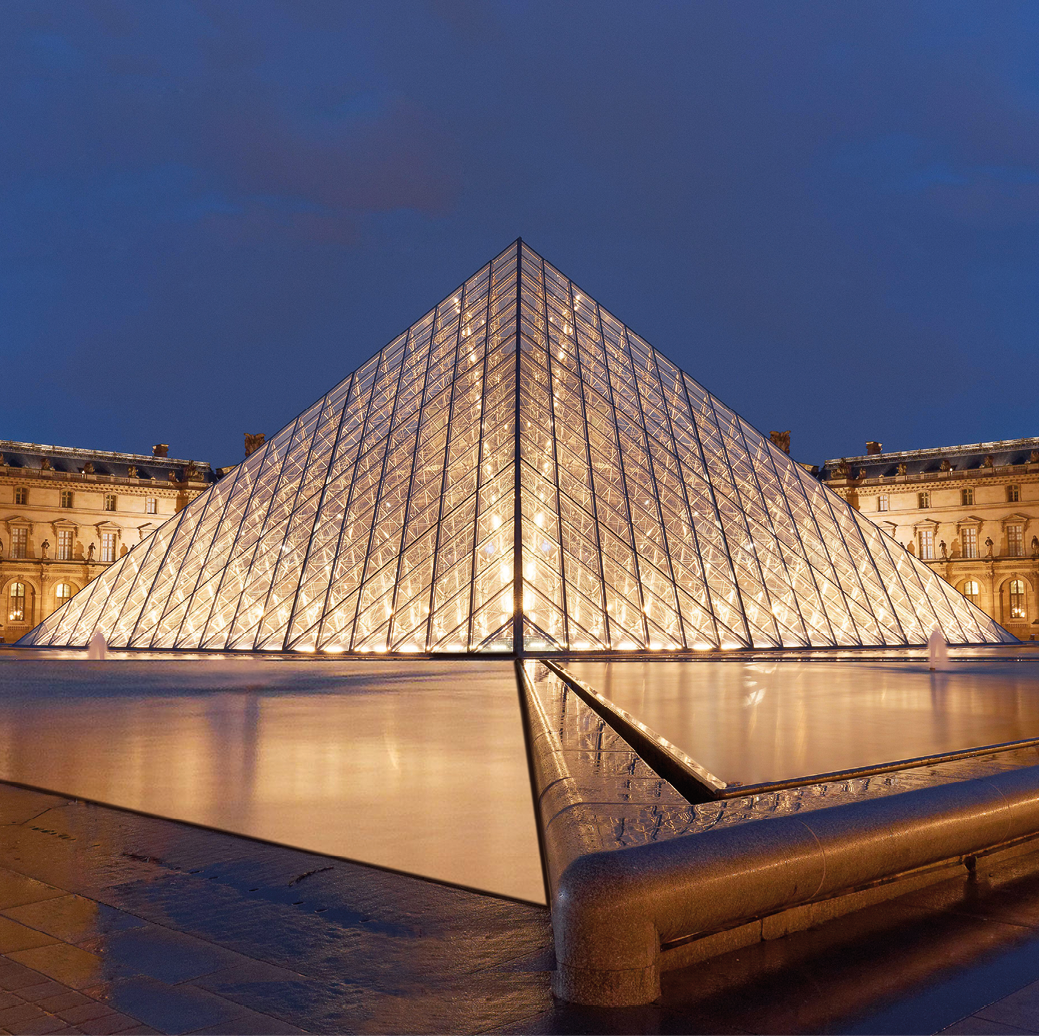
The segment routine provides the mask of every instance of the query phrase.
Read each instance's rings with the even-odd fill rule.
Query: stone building
[[[823,481],[1017,637],[1025,641],[1039,638],[1039,437],[941,448],[884,453],[880,443],[867,443],[866,455],[828,460],[820,473]]]
[[[155,446],[151,456],[68,448],[0,440],[0,642],[10,643],[22,636],[217,479],[208,463],[168,458],[166,445]]]

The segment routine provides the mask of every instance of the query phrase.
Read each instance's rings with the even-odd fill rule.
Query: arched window
[[[10,603],[9,614],[9,621],[14,622],[25,622],[25,585],[19,582],[15,582],[10,585],[9,594]]]
[[[73,589],[71,585],[67,583],[59,583],[56,588],[55,593],[58,608],[66,603],[73,595]]]
[[[1025,586],[1023,581],[1019,579],[1012,579],[1009,584],[1009,597],[1010,619],[1025,619]]]
[[[963,585],[962,594],[974,604],[977,606],[980,589],[977,580],[967,580]]]

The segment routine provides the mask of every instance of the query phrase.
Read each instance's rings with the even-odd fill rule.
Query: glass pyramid
[[[537,651],[592,652],[923,644],[936,626],[951,643],[999,643],[1011,636],[519,240],[104,573],[22,640],[22,645],[83,646],[99,629],[112,647],[154,649],[441,653]]]

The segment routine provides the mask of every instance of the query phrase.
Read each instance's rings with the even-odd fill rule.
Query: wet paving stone
[[[5,916],[63,941],[78,945],[92,939],[104,939],[130,928],[137,928],[147,924],[144,920],[82,896],[66,895],[34,903],[6,908],[0,911]]]

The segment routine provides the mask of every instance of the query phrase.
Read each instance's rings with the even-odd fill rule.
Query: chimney
[[[867,455],[878,455],[882,453],[882,443],[873,441],[866,441]]]
[[[264,445],[265,439],[264,433],[251,434],[249,433],[244,433],[245,453],[245,457],[247,458],[262,446]]]
[[[152,446],[153,456],[165,458],[168,454],[169,444],[157,444]]]

